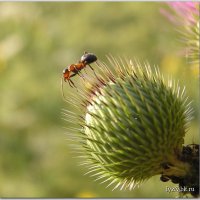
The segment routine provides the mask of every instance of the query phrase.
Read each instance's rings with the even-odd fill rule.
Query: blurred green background
[[[195,111],[191,127],[186,137],[186,143],[199,142],[198,131],[198,67],[187,62],[183,55],[184,49],[179,41],[179,36],[174,27],[167,19],[160,14],[159,9],[167,7],[164,3],[128,2],[23,2],[0,2],[0,197],[7,197],[140,197],[175,197],[177,193],[168,194],[165,190],[166,186],[174,186],[170,183],[161,183],[158,176],[151,179],[133,191],[111,191],[112,189],[93,181],[91,177],[82,175],[87,171],[84,167],[78,166],[78,159],[74,159],[69,143],[66,139],[65,130],[61,127],[68,126],[61,118],[61,109],[69,106],[63,101],[60,89],[60,78],[63,68],[79,59],[85,50],[95,53],[101,60],[106,61],[105,55],[109,53],[116,56],[120,55],[147,61],[152,65],[158,65],[164,74],[170,74],[180,81],[181,86],[185,85]]]

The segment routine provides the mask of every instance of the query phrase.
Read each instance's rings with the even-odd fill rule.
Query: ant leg
[[[90,64],[87,65],[90,67],[94,72],[94,70]]]
[[[75,73],[70,76],[70,78],[76,75],[77,74],[82,78],[85,80],[85,77],[81,74],[80,69],[78,72],[78,69]]]
[[[68,81],[70,86],[72,87],[73,84],[73,87],[77,88],[73,82],[73,81],[69,79]]]
[[[73,88],[73,86],[69,80],[68,81],[69,86]]]
[[[74,72],[74,74],[69,77],[71,77],[75,76],[77,74],[85,80],[85,77],[81,74],[80,70],[77,69],[75,65],[74,64],[74,69],[75,67],[76,72]]]
[[[85,80],[83,75],[81,75],[77,70],[77,72],[71,75],[70,74],[70,78],[71,78],[76,75],[77,75],[77,74]]]
[[[78,74],[78,75],[83,78],[84,81],[85,79],[85,78],[80,71],[76,73]]]
[[[76,73],[73,74],[69,76],[69,79],[68,79],[64,79],[65,83],[66,81],[67,80],[71,88],[72,87],[76,87],[72,80],[70,80],[70,78],[76,75]]]
[[[63,85],[63,77],[61,77],[61,92],[64,100],[67,101],[67,98],[65,97]],[[68,80],[68,82],[70,86],[71,87],[75,87],[77,90],[78,93],[78,90],[74,83],[70,80]],[[65,82],[67,81],[65,80],[64,80]]]
[[[67,80],[70,87],[73,87],[73,84],[71,84],[70,80]],[[65,82],[67,81],[65,80],[64,80]]]
[[[76,89],[78,93],[78,89],[75,85],[72,80],[69,79],[69,81],[73,86],[73,87],[77,88]]]
[[[76,72],[77,70],[76,74],[77,74],[85,80],[85,78],[80,71],[81,70],[78,70],[75,66]]]
[[[65,93],[64,95],[63,82],[63,77],[61,77],[61,92],[64,100],[66,100]]]
[[[98,78],[95,72],[95,71],[89,63],[88,65],[91,69],[91,71],[92,69],[94,73],[97,78]]]
[[[69,76],[71,77],[68,78],[70,78],[76,75],[78,73],[75,73]],[[69,80],[70,80],[71,79],[69,79]]]

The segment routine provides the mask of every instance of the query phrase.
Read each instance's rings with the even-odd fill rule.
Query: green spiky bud
[[[148,64],[141,65],[139,62],[131,62],[118,61],[110,56],[110,66],[103,63],[98,64],[93,81],[90,79],[90,89],[86,89],[86,95],[81,94],[81,101],[84,106],[84,110],[81,115],[82,119],[79,139],[81,138],[80,144],[83,149],[85,159],[84,164],[89,165],[89,172],[104,182],[108,181],[110,185],[115,184],[114,190],[116,187],[132,189],[138,184],[157,174],[164,174],[168,176],[179,176],[183,177],[189,172],[190,168],[189,164],[184,162],[179,158],[181,154],[184,138],[190,117],[191,109],[187,102],[187,98],[185,94],[185,89],[181,90],[178,84],[171,80],[166,81],[155,66],[152,70]],[[86,85],[88,88],[88,81]]]

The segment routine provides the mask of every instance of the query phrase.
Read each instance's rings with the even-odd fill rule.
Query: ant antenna
[[[66,100],[64,93],[63,86],[63,77],[61,75],[61,91],[63,99]]]
[[[63,99],[66,101],[68,99],[65,97],[65,94],[64,95],[63,80],[64,80],[63,77],[61,76],[61,93],[62,93],[62,97],[63,97]],[[78,88],[75,86],[75,84],[72,82],[72,85],[71,85],[71,83],[69,82],[69,84],[71,87],[75,87],[78,93]],[[69,81],[70,81],[70,80]],[[72,86],[73,85],[73,86]]]

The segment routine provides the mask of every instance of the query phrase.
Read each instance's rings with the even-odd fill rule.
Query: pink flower
[[[200,17],[199,16],[199,7],[200,3],[198,2],[166,2],[171,9],[172,12],[171,12],[167,10],[161,9],[161,13],[164,15],[171,21],[177,25],[191,25],[195,23],[196,23],[196,18]]]
[[[186,42],[185,51],[187,52],[186,55],[191,62],[199,62],[199,11],[200,3],[198,2],[166,2],[170,9],[162,9],[160,10],[162,14],[168,18],[171,22],[177,26],[181,35],[182,41]]]

